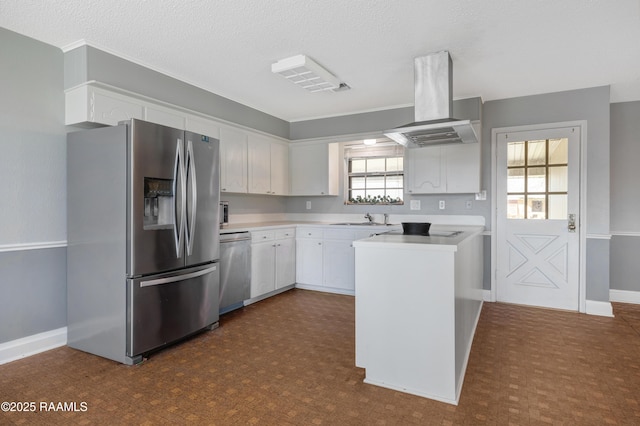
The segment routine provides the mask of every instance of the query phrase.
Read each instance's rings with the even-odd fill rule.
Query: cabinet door
[[[292,145],[290,151],[291,195],[338,195],[338,183],[339,175],[338,158],[339,153],[337,144],[315,143],[317,144],[302,145],[298,146]]]
[[[277,195],[289,195],[289,151],[288,146],[280,143],[271,143],[270,147],[271,151],[270,153],[271,167],[271,193]]]
[[[321,239],[313,239],[296,239],[296,281],[301,284],[316,285],[320,286],[323,282],[323,243]]]
[[[407,160],[408,165],[407,176],[407,192],[416,194],[425,193],[442,193],[446,191],[445,170],[445,163],[443,155],[443,147],[416,148],[407,150]]]
[[[480,143],[475,143],[471,144],[463,144],[446,146],[446,193],[476,193],[480,192]]]
[[[255,135],[249,135],[248,142],[248,192],[258,194],[271,194],[271,145],[269,140]]]
[[[323,266],[324,286],[346,290],[355,291],[355,255],[351,240],[324,240]]]
[[[118,122],[134,118],[143,119],[143,108],[142,103],[134,99],[130,99],[126,97],[115,94],[104,93],[95,89],[91,95],[91,100],[93,103],[90,107],[90,121],[115,126]]]
[[[228,128],[222,128],[220,131],[220,176],[221,192],[228,192],[247,193],[247,134],[240,131]]]
[[[192,116],[186,116],[186,130],[202,135],[208,136],[212,138],[219,139],[220,137],[220,128],[218,124],[213,121],[198,117]]]
[[[183,130],[185,129],[185,117],[171,110],[153,106],[145,106],[145,120],[151,122],[158,124]]]
[[[251,245],[251,298],[258,297],[271,291],[275,290],[275,242],[269,241],[270,242],[259,243]]]
[[[296,283],[296,248],[295,239],[291,238],[278,240],[276,242],[276,255],[275,268],[276,272],[275,277],[275,288],[277,289]]]

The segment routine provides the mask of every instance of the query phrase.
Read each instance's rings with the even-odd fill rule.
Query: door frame
[[[572,121],[527,125],[493,128],[491,130],[491,189],[492,193],[491,202],[491,221],[492,225],[491,236],[491,281],[490,302],[496,302],[497,298],[497,251],[498,247],[497,236],[498,219],[497,214],[497,172],[498,168],[497,159],[498,149],[497,151],[498,134],[511,132],[534,131],[572,127],[580,127],[580,136],[579,140],[580,148],[579,161],[580,197],[578,214],[579,222],[579,272],[579,312],[586,313],[586,269],[587,203],[587,160],[586,156],[587,148],[587,120]]]

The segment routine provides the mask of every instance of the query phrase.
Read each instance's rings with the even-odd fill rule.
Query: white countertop
[[[375,225],[350,225],[338,224],[335,222],[313,221],[271,221],[269,222],[237,223],[228,225],[220,229],[221,234],[246,231],[255,231],[300,226],[314,226],[325,227],[330,226],[339,229],[364,229],[362,230],[372,229],[379,230],[383,229],[387,230],[392,229],[401,229],[401,225],[397,224],[383,225],[385,224]]]
[[[377,235],[364,239],[358,240],[353,243],[354,247],[378,247],[408,249],[427,250],[443,250],[456,251],[459,244],[472,236],[476,235],[483,232],[484,228],[480,226],[444,225],[431,226],[430,236],[414,235],[406,235],[399,232],[393,232]],[[437,234],[444,234],[453,231],[462,231],[455,236],[442,236]]]

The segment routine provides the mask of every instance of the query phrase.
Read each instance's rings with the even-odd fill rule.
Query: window
[[[404,172],[403,150],[394,144],[393,146],[386,146],[371,148],[361,148],[361,146],[346,146],[345,151],[347,178],[346,204],[403,204]]]
[[[565,219],[567,215],[568,173],[568,138],[561,139],[553,139],[509,142],[507,149],[507,165],[508,169],[507,192],[507,219]]]

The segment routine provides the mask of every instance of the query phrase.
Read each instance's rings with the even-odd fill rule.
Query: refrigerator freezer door
[[[127,340],[126,351],[127,357],[135,358],[144,353],[180,339],[218,322],[219,288],[219,268],[217,262],[197,267],[167,274],[127,280]]]
[[[185,132],[186,160],[186,191],[187,205],[185,217],[186,243],[186,261],[187,265],[195,265],[219,259],[219,224],[220,220],[219,197],[219,143],[217,139],[189,132]]]
[[[186,181],[185,174],[184,131],[178,130],[138,120],[131,120],[127,141],[128,193],[128,214],[127,218],[128,234],[127,249],[128,255],[127,273],[129,277],[137,276],[182,268],[185,264],[184,253],[184,244],[180,240],[184,232],[184,208],[186,204]]]

